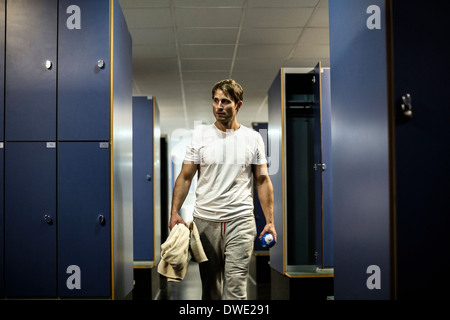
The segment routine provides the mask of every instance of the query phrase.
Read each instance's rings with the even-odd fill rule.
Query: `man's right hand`
[[[180,223],[186,225],[187,227],[187,224],[185,222],[178,213],[173,213],[172,212],[171,217],[169,224],[169,230],[171,231],[174,226]]]

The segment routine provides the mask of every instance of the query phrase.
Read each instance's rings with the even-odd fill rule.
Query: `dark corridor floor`
[[[199,271],[197,263],[190,263],[187,273],[183,281],[179,282],[168,282],[164,289],[161,290],[157,299],[160,300],[201,300],[201,283]],[[249,276],[248,281],[247,295],[248,300],[270,300],[270,283],[260,284],[256,284],[254,280]]]

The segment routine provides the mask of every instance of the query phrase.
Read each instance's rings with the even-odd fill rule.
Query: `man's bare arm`
[[[186,198],[190,188],[192,180],[196,173],[198,169],[198,164],[184,162],[181,171],[179,175],[176,180],[173,192],[172,201],[171,212],[171,216],[169,224],[170,231],[176,224],[181,223],[186,224],[179,214],[179,212]]]
[[[262,165],[253,165],[253,172],[255,180],[255,184],[259,200],[266,220],[266,224],[259,236],[260,240],[264,234],[269,233],[273,236],[276,243],[277,239],[277,235],[274,223],[273,200],[273,186],[271,182],[270,178],[268,174],[267,165],[266,164]]]

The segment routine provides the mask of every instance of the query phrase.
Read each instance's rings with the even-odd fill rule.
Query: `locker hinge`
[[[316,78],[314,75],[312,78],[312,82],[315,83],[316,83]]]

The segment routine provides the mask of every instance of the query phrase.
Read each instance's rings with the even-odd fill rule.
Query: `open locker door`
[[[321,90],[322,92],[321,83],[321,62],[319,62],[314,69],[314,146],[314,162],[313,167],[315,171],[314,180],[314,203],[316,222],[315,228],[316,258],[316,263],[318,268],[323,268],[323,191],[323,173],[326,169],[326,165],[322,159],[322,113]]]
[[[314,186],[314,193],[316,224],[315,232],[316,254],[317,259],[315,263],[319,269],[328,268],[333,266],[333,240],[331,202],[331,113],[330,86],[330,68],[323,68],[320,61],[314,69],[314,162],[313,166],[315,171]]]

